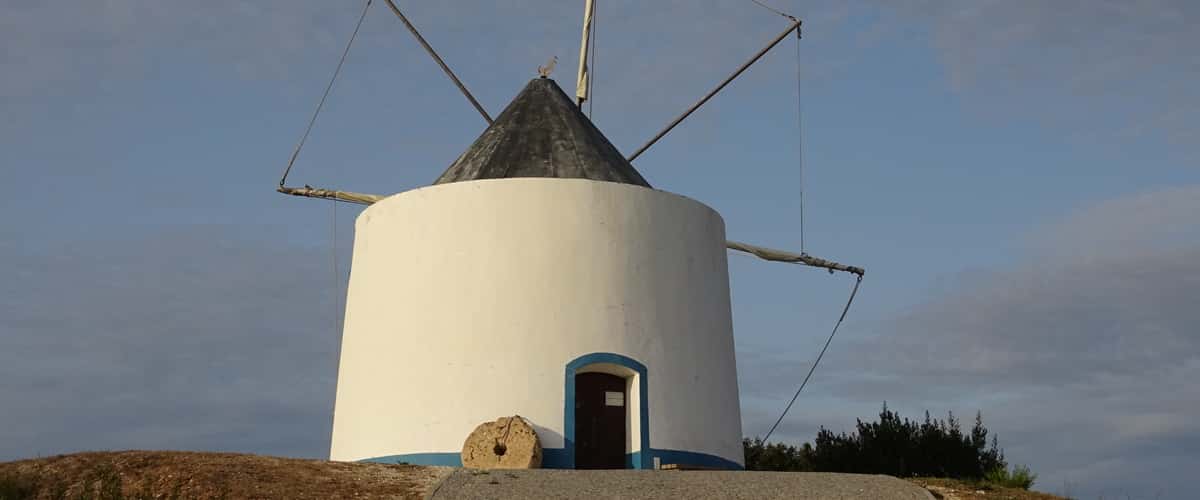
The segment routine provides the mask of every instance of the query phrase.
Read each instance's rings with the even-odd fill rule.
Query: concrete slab
[[[625,470],[589,471],[575,470],[489,470],[459,469],[437,486],[427,498],[436,499],[573,499],[579,498],[606,499],[861,499],[933,500],[933,496],[923,488],[891,476],[826,473],[801,473],[734,471],[659,471]]]

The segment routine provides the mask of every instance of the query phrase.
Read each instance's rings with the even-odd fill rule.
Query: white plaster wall
[[[631,185],[572,179],[519,178],[450,183],[394,195],[367,208],[357,221],[333,426],[331,460],[355,460],[410,453],[456,452],[477,423],[518,413],[536,424],[544,448],[563,447],[564,365],[581,355],[607,351],[634,358],[648,367],[649,447],[711,454],[739,463],[743,462],[723,220],[704,204],[681,196]]]

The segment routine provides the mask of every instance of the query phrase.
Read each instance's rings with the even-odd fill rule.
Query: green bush
[[[813,454],[812,446],[805,442],[801,448],[781,443],[770,444],[756,438],[756,439],[743,439],[745,458],[746,470],[777,471],[815,471],[811,462]]]
[[[981,415],[977,414],[972,428],[964,432],[958,419],[951,412],[945,420],[933,418],[926,412],[923,421],[910,420],[889,409],[885,402],[878,420],[867,422],[858,419],[854,432],[836,434],[822,426],[812,445],[805,443],[799,447],[777,443],[766,443],[757,438],[744,440],[745,463],[748,470],[841,472],[891,475],[901,477],[943,477],[977,481],[997,470],[1003,471],[1006,480],[1013,484],[1032,483],[1035,477],[1027,467],[1014,468],[1011,474],[995,435],[990,436],[983,424]]]
[[[1014,488],[1018,488],[1026,490],[1030,489],[1036,480],[1037,474],[1033,473],[1028,466],[1022,465],[1018,465],[1009,470],[1002,467],[998,467],[991,470],[983,477],[986,482],[1005,487]]]

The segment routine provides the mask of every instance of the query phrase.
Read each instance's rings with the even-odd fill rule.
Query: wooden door
[[[577,469],[625,469],[626,427],[626,395],[624,378],[604,373],[580,373],[575,379],[575,464]]]

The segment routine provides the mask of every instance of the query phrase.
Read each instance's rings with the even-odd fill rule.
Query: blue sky
[[[1187,473],[1200,467],[1200,394],[1190,381],[1200,374],[1200,280],[1200,119],[1198,9],[1192,2],[776,2],[806,20],[800,58],[808,252],[868,268],[864,289],[829,354],[777,437],[809,441],[819,425],[839,431],[875,414],[883,400],[906,416],[952,411],[967,418],[979,409],[1014,463],[1029,463],[1040,475],[1038,488],[1086,497],[1181,498],[1197,486]],[[0,459],[96,448],[170,448],[232,450],[314,457],[326,453],[336,365],[335,295],[344,285],[356,208],[286,197],[271,192],[357,17],[361,2],[278,1],[1,2],[0,12],[0,178],[9,191],[0,200],[0,256],[7,262],[0,288],[0,397],[12,402],[0,416]],[[483,129],[483,123],[392,15],[377,1],[291,180],[375,194],[428,185]],[[796,45],[789,39],[635,164],[654,186],[701,200],[723,213],[730,238],[781,248],[799,249]],[[620,150],[631,151],[784,27],[786,21],[746,1],[600,1],[593,119]],[[848,277],[730,256],[745,434],[763,434],[809,366],[852,284]],[[406,5],[407,13],[494,115],[551,55],[560,57],[555,79],[572,87],[582,2],[513,0]],[[335,282],[331,241],[336,241],[339,274]]]

